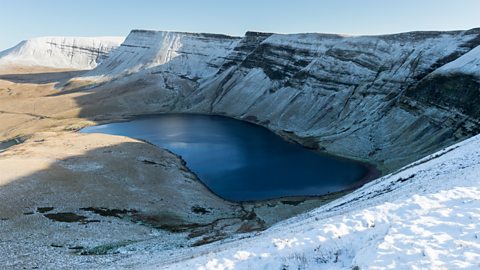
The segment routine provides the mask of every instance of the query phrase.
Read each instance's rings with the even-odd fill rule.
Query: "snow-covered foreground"
[[[171,258],[158,258],[146,268],[189,269],[480,269],[480,135],[468,140],[438,152],[398,171],[375,181],[341,199],[298,217],[283,222],[258,235],[248,235],[245,239],[214,244],[182,252]]]

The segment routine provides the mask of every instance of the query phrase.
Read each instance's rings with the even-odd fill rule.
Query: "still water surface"
[[[365,176],[368,171],[366,167],[359,163],[319,154],[298,145],[287,142],[277,135],[262,127],[245,122],[225,117],[217,116],[182,114],[167,114],[135,118],[133,121],[108,124],[83,128],[82,133],[102,133],[126,136],[146,140],[156,145],[167,149],[181,156],[186,161],[189,168],[196,173],[203,183],[219,196],[232,201],[242,201],[259,200],[291,196],[320,195],[345,189],[357,183]]]

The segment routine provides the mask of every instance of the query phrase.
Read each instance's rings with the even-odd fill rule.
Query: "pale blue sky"
[[[171,0],[167,1],[157,0],[0,0],[0,50],[13,46],[21,40],[39,36],[72,36],[127,35],[131,29],[146,29],[222,33],[234,35],[241,35],[248,30],[285,33],[314,32],[353,34],[373,34],[392,33],[416,30],[441,30],[468,29],[480,26],[480,0],[289,0]]]

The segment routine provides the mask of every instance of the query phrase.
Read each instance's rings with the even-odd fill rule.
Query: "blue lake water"
[[[114,123],[84,128],[81,132],[88,133],[102,133],[126,136],[146,140],[160,147],[165,148],[181,156],[187,162],[187,166],[196,174],[207,187],[222,198],[233,201],[246,201],[270,199],[288,196],[300,196],[321,195],[346,189],[358,184],[368,172],[368,168],[360,163],[319,154],[302,146],[287,142],[265,128],[249,123],[225,117],[217,116],[182,114],[167,114],[152,116],[140,117],[130,121]]]

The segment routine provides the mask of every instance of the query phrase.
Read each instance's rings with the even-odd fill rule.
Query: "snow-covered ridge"
[[[39,37],[20,42],[18,45],[4,51],[0,52],[0,65],[34,66],[38,66],[58,68],[85,69],[92,69],[113,49],[119,46],[123,41],[124,37]]]
[[[480,258],[480,223],[480,135],[435,153],[400,170],[375,181],[340,199],[303,215],[282,222],[262,233],[256,235],[250,234],[246,239],[212,244],[196,249],[183,251],[167,259],[163,257],[152,260],[147,269],[297,269],[478,269]]]
[[[223,63],[223,59],[238,43],[240,38],[214,34],[192,33],[161,31],[133,30],[119,48],[111,53],[102,65],[86,74],[85,77],[103,76],[113,78],[138,72],[147,69],[152,69],[151,72],[167,72],[193,79],[210,75],[217,71],[218,66]]]

